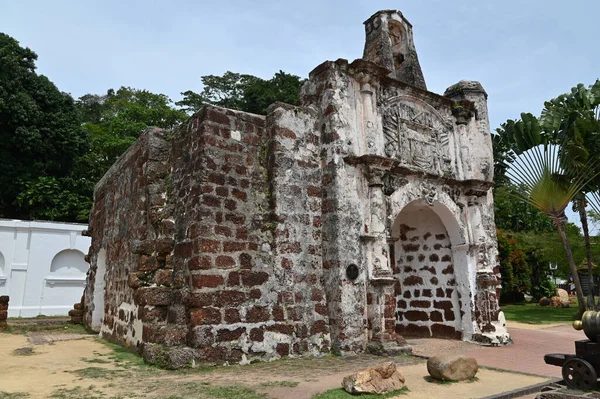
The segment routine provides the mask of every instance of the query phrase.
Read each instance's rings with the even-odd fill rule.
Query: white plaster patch
[[[241,141],[241,132],[236,130],[231,130],[231,138],[237,141]]]

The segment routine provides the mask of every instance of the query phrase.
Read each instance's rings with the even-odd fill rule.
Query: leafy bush
[[[531,271],[526,259],[526,254],[518,245],[516,240],[502,231],[497,232],[500,269],[502,280],[502,290],[500,300],[503,303],[509,303],[522,302],[524,299],[524,293],[531,289]]]
[[[556,285],[551,281],[545,278],[540,285],[532,287],[532,297],[537,298],[545,297],[550,298],[556,295]]]

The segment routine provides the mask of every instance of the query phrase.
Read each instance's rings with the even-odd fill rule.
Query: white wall
[[[86,273],[89,266],[84,260],[84,255],[88,250],[91,241],[89,237],[82,236],[81,232],[86,229],[87,225],[51,222],[10,220],[0,219],[0,295],[10,295],[10,300],[8,317],[33,317],[39,315],[67,315],[73,304],[80,301],[86,281]]]

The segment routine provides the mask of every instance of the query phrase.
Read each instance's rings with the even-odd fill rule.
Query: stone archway
[[[476,266],[475,259],[470,250],[472,239],[472,233],[465,210],[456,203],[448,193],[445,186],[433,184],[427,180],[415,179],[396,186],[387,198],[388,227],[392,241],[390,245],[390,258],[396,281],[395,291],[396,307],[396,330],[400,335],[441,336],[471,340],[474,334],[478,331],[473,318]],[[421,264],[416,263],[417,268],[413,282],[419,282],[419,276],[423,281],[423,286],[411,286],[411,298],[403,298],[408,289],[404,282],[405,265],[398,262],[398,257],[407,256],[402,245],[400,227],[406,214],[417,219],[411,224],[422,225],[418,218],[417,214],[424,214],[440,231],[425,238],[427,231],[423,231],[418,238],[411,236],[408,242],[422,240],[419,249],[426,245],[434,250],[439,243],[446,253],[435,254],[439,260],[430,260],[431,253],[426,254],[418,252],[412,255],[418,263],[420,254],[426,256]],[[411,301],[421,300],[423,290],[432,290],[432,280],[434,276],[438,281],[429,298],[431,306],[427,308],[416,308],[416,304],[425,307],[426,303],[415,303],[411,305]],[[412,321],[406,319],[406,312],[411,310],[422,311],[427,314],[427,319],[421,313],[411,313],[407,317],[425,319]],[[435,234],[446,235],[438,244]],[[446,287],[440,287],[442,280],[452,285]],[[435,271],[436,275],[426,269],[420,270],[426,266]],[[418,300],[414,298],[415,290],[419,290]],[[443,288],[444,298],[436,288]],[[435,311],[439,311],[441,307],[442,319]],[[455,278],[447,277],[452,271]],[[448,294],[446,288],[454,290]],[[425,286],[426,278],[430,286]],[[408,325],[419,326],[407,328]],[[429,291],[425,291],[425,295],[429,295]],[[441,325],[433,327],[436,323]],[[436,262],[434,267],[431,262]]]
[[[396,299],[397,308],[396,317],[396,332],[402,335],[451,338],[462,338],[461,294],[458,289],[458,284],[454,269],[454,259],[451,239],[448,229],[433,207],[421,199],[409,203],[399,213],[393,226],[392,234],[396,239],[393,252],[394,276],[397,280]],[[444,206],[438,203],[437,208]]]

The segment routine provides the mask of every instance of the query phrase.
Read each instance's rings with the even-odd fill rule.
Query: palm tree
[[[569,171],[575,171],[586,170],[588,160],[600,158],[600,79],[587,89],[582,83],[571,89],[571,93],[564,94],[546,103],[540,121],[544,131],[549,132],[555,137],[564,143],[560,152],[561,164],[570,166]],[[593,294],[594,283],[592,270],[591,247],[586,208],[586,193],[597,192],[600,182],[591,179],[576,196],[574,209],[578,211],[585,241],[586,255],[590,289],[587,298],[587,309],[600,309],[600,299],[596,305]]]
[[[575,283],[580,313],[586,310],[585,300],[570,245],[564,229],[564,224],[567,219],[565,213],[566,208],[591,180],[598,176],[597,172],[589,174],[589,170],[596,171],[588,165],[576,169],[568,165],[561,165],[561,156],[564,146],[552,144],[558,141],[554,135],[543,131],[537,118],[530,114],[522,114],[520,120],[515,121],[509,120],[497,131],[513,153],[511,165],[505,171],[515,187],[515,194],[548,216],[553,222],[557,230],[565,251],[570,269]]]

